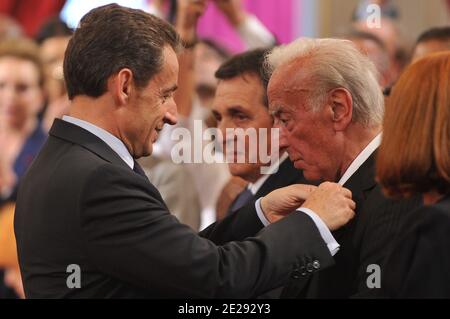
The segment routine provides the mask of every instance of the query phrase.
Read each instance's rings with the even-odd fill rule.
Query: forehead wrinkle
[[[281,91],[289,95],[294,94],[298,94],[305,93],[311,90],[310,87],[311,78],[306,71],[308,69],[307,65],[308,59],[304,57],[288,62],[287,64],[281,66],[273,72],[273,77],[279,77],[278,81],[282,83],[277,83],[281,88],[277,87],[277,91]],[[275,92],[276,95],[279,92]]]

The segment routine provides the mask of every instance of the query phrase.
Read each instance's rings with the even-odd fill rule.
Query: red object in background
[[[35,36],[39,29],[49,18],[59,14],[64,5],[67,0],[0,0],[0,12],[13,18],[21,25],[25,34],[31,37]]]

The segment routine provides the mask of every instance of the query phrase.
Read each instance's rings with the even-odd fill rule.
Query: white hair
[[[276,69],[292,62],[302,60],[302,69],[297,71],[304,73],[306,77],[314,81],[314,104],[311,108],[315,111],[323,105],[319,103],[331,89],[344,88],[351,93],[353,101],[353,121],[368,126],[375,126],[381,124],[384,112],[384,96],[377,80],[377,72],[374,64],[355,47],[351,41],[339,39],[320,39],[300,38],[289,44],[276,47],[266,56],[265,67],[265,73],[270,76]]]

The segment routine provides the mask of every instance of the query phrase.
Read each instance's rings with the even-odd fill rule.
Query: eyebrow
[[[227,109],[226,112],[230,114],[243,113],[247,114],[248,112],[248,110],[247,110],[242,107],[238,105],[234,105],[236,106],[233,106]]]
[[[246,111],[242,106],[238,105],[232,105],[234,106],[230,106],[227,110],[227,112],[244,112]]]
[[[281,106],[275,106],[271,108],[273,110],[270,110],[270,115],[272,116],[276,116],[283,112],[284,112],[284,111]]]
[[[165,89],[164,89],[160,92],[163,94],[165,94],[176,91],[178,88],[177,84],[175,84],[169,88]]]

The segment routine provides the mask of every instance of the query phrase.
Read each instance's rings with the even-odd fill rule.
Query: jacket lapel
[[[129,168],[127,164],[121,159],[119,155],[102,140],[88,131],[76,125],[56,118],[50,130],[49,135],[78,145],[86,149],[107,161],[114,164],[124,166]]]
[[[356,204],[356,216],[346,225],[337,230],[332,233],[337,242],[345,241],[345,235],[349,233],[351,228],[354,227],[358,217],[358,213],[363,206],[367,198],[368,194],[377,184],[375,180],[375,164],[376,152],[374,152],[359,168],[343,186],[352,191],[352,197]],[[318,295],[320,280],[322,274],[319,272],[311,276],[306,276],[298,280],[293,281],[284,288],[281,298],[306,298],[306,297]]]

